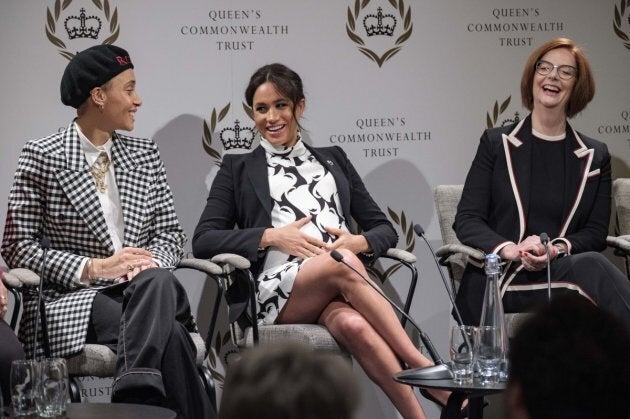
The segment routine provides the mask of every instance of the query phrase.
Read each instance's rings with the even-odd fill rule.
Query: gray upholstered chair
[[[485,255],[483,251],[462,244],[457,238],[453,226],[458,204],[460,200],[463,189],[463,185],[438,185],[434,191],[434,199],[443,242],[443,245],[436,251],[436,255],[439,259],[439,263],[447,268],[451,281],[452,289],[457,293],[467,263],[474,263],[479,266],[482,266]],[[508,329],[508,333],[511,337],[518,326],[526,317],[528,313],[506,313],[506,324]]]
[[[255,281],[249,270],[250,262],[241,256],[233,254],[222,254],[214,257],[210,260],[221,266],[224,272],[224,279],[223,288],[226,289],[234,281],[242,281],[249,291],[247,300],[243,302],[246,306],[237,311],[246,310],[245,316],[249,321],[243,323],[230,314],[229,319],[232,342],[239,348],[251,347],[255,345],[286,340],[304,343],[315,350],[335,353],[350,359],[349,353],[336,341],[325,327],[317,324],[258,325],[251,319],[256,319],[256,296]],[[417,280],[417,271],[415,265],[416,257],[409,252],[399,249],[389,249],[387,253],[380,257],[390,259],[409,269],[411,278],[403,310],[408,313],[412,302]],[[372,266],[366,266],[371,276],[378,275],[377,270]],[[213,331],[209,330],[208,339],[211,339]],[[401,320],[404,327],[405,323],[404,316]]]
[[[607,236],[607,243],[609,247],[613,248],[616,255],[624,258],[626,273],[630,279],[630,178],[618,178],[613,181],[612,188],[612,194],[614,207],[615,219],[614,223],[615,235]]]
[[[81,402],[81,392],[78,378],[90,376],[97,377],[113,377],[116,366],[116,355],[106,346],[94,344],[85,344],[84,350],[66,359],[70,383],[70,397],[72,402]],[[13,329],[17,327],[21,303],[20,289],[25,286],[38,287],[40,282],[39,276],[32,271],[21,268],[16,268],[5,273],[4,283],[14,296],[16,302],[10,322]],[[216,392],[212,376],[205,364],[207,350],[204,339],[197,333],[190,333],[191,337],[196,346],[197,354],[196,361],[200,377],[213,407],[216,412]],[[176,269],[193,269],[201,272],[218,282],[222,271],[220,267],[210,261],[195,259],[182,259]],[[210,320],[216,322],[216,316]],[[44,341],[45,351],[47,345]]]

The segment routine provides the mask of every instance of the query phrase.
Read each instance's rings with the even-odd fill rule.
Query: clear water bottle
[[[504,379],[507,378],[507,356],[508,338],[499,284],[499,279],[501,274],[500,257],[496,254],[487,254],[485,260],[485,270],[487,278],[482,308],[482,313],[477,338],[477,359],[480,381],[485,384],[498,382],[500,377],[500,371],[503,370]]]

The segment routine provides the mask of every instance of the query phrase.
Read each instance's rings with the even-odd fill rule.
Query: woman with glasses
[[[606,145],[574,130],[567,121],[582,111],[594,96],[595,86],[591,68],[584,53],[570,39],[558,38],[544,43],[533,52],[526,63],[521,82],[522,103],[531,113],[526,118],[510,126],[488,129],[484,133],[466,180],[454,225],[459,240],[467,245],[500,255],[505,264],[502,278],[503,304],[506,312],[521,312],[537,302],[548,298],[547,257],[551,260],[551,294],[573,292],[578,293],[617,316],[630,328],[630,281],[600,253],[606,246],[611,204],[611,158]],[[479,324],[485,282],[483,269],[468,263],[457,298],[457,303],[467,324]],[[541,238],[543,231],[549,239],[545,246]]]

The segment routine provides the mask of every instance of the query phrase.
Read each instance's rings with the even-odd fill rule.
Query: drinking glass
[[[65,411],[68,398],[68,374],[65,360],[61,358],[48,358],[40,361],[36,395],[35,400],[36,400],[37,412],[40,417],[56,417],[62,415]]]
[[[499,327],[493,326],[481,326],[477,328],[476,337],[475,355],[479,371],[479,376],[481,384],[490,384],[497,383],[499,379],[499,366],[503,357],[501,336]]]
[[[37,377],[37,362],[33,360],[13,360],[11,367],[11,376],[10,381],[13,410],[16,416],[33,415],[36,411],[35,400],[35,396]]]
[[[474,351],[475,327],[471,326],[462,326],[456,325],[451,328],[450,339],[450,346],[449,350],[452,363],[453,381],[457,384],[467,384],[472,383],[473,379]]]

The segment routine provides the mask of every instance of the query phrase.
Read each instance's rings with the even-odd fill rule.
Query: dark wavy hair
[[[299,75],[294,71],[282,64],[278,63],[273,63],[261,67],[254,72],[245,91],[245,96],[246,102],[251,108],[253,105],[253,97],[257,89],[263,84],[267,82],[273,83],[280,94],[292,102],[292,112],[299,128],[302,129],[295,113],[295,105],[305,98],[303,88],[303,84]]]

